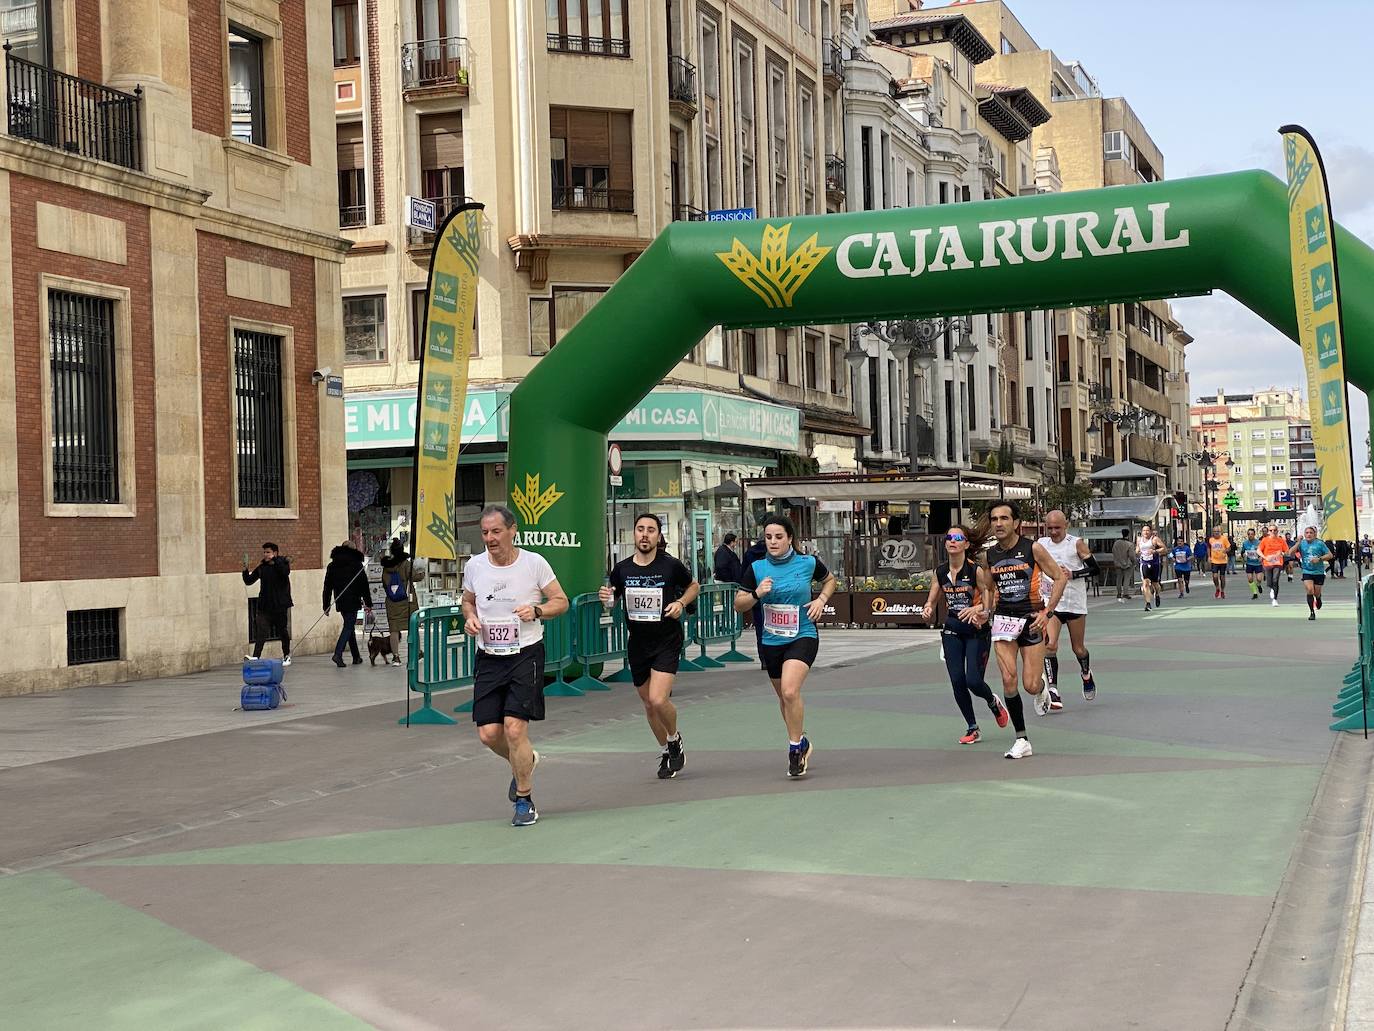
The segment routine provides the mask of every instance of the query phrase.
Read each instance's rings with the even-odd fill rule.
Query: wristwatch
[[[751,589],[749,592],[752,597],[753,597],[755,601],[759,601],[759,596],[756,589]]]
[[[538,619],[542,619],[543,617],[542,609],[540,605],[533,605],[533,612],[537,620]]]

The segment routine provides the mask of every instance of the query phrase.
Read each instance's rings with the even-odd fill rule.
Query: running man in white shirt
[[[1145,612],[1150,611],[1152,607],[1162,607],[1162,591],[1161,587],[1164,541],[1156,535],[1152,525],[1146,524],[1137,540],[1136,549],[1140,562]]]
[[[1089,653],[1085,643],[1087,607],[1087,577],[1098,575],[1099,567],[1085,539],[1068,534],[1067,516],[1062,511],[1054,510],[1046,514],[1044,523],[1047,534],[1036,542],[1063,568],[1069,578],[1059,602],[1047,623],[1047,639],[1045,661],[1046,684],[1050,694],[1050,712],[1063,710],[1062,698],[1058,689],[1058,662],[1057,651],[1061,630],[1068,628],[1071,646],[1080,666],[1083,694],[1086,701],[1095,700],[1096,686],[1089,666]],[[1040,582],[1041,594],[1047,601],[1055,583],[1043,578]]]
[[[515,548],[516,516],[504,506],[487,506],[479,518],[485,553],[469,559],[464,569],[462,603],[466,632],[478,639],[473,698],[473,716],[482,744],[510,763],[512,775],[507,797],[514,807],[512,826],[533,826],[539,815],[532,801],[532,773],[539,759],[529,740],[528,723],[544,719],[543,676],[544,653],[542,620],[567,612],[570,603],[546,559],[536,553]]]

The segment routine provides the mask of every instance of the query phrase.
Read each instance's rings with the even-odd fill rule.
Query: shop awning
[[[1032,492],[1029,485],[1004,481],[991,477],[985,479],[960,481],[958,477],[915,478],[911,477],[877,478],[828,479],[822,478],[757,478],[744,481],[745,492],[749,498],[788,499],[803,498],[816,501],[958,501],[961,497],[967,502],[1001,497],[1014,500],[1031,498]]]

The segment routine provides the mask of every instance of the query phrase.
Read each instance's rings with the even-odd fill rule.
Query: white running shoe
[[[1051,709],[1051,697],[1048,689],[1042,688],[1041,692],[1033,696],[1033,706],[1036,716],[1047,716]]]
[[[1276,598],[1271,598],[1271,607],[1278,607],[1279,604]]]
[[[1032,747],[1028,739],[1018,737],[1010,749],[1003,756],[1008,759],[1019,759],[1032,756],[1033,752]]]
[[[286,656],[282,661],[283,667],[290,667],[292,663],[292,660],[290,656]]]

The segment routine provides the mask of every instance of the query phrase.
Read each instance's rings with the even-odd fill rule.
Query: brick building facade
[[[343,369],[342,329],[338,298],[344,243],[338,237],[329,6],[300,0],[0,0],[0,35],[8,41],[0,82],[6,101],[0,121],[0,612],[15,632],[0,696],[189,671],[236,658],[249,635],[241,562],[273,539],[292,560],[297,603],[314,602],[328,549],[345,535],[343,410],[318,372]]]

